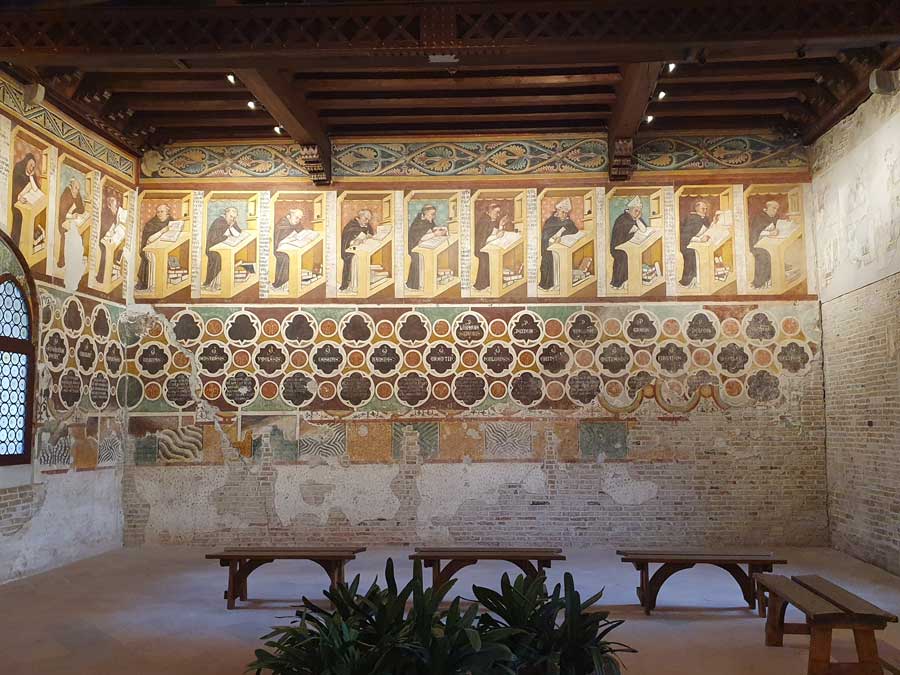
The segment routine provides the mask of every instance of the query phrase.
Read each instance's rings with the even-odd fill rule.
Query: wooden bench
[[[879,657],[874,631],[885,629],[888,622],[897,622],[897,616],[885,611],[826,579],[816,575],[786,577],[781,575],[757,574],[756,579],[758,586],[768,591],[768,613],[765,630],[765,642],[767,646],[783,646],[783,634],[798,634],[811,635],[807,675],[882,675],[882,664]],[[858,662],[831,663],[833,629],[848,629],[853,631]],[[785,612],[789,604],[800,610],[806,617],[806,623],[785,623]]]
[[[481,560],[499,560],[508,562],[518,567],[529,577],[535,577],[543,573],[544,569],[551,567],[552,561],[562,561],[566,559],[560,548],[501,548],[416,548],[414,553],[409,556],[410,560],[422,560],[426,568],[432,568],[433,586],[437,587],[452,579],[458,571]]]
[[[761,615],[764,610],[764,603],[758,592],[754,579],[754,573],[771,572],[775,564],[786,564],[786,560],[778,558],[770,552],[738,552],[734,553],[702,550],[646,550],[624,549],[616,552],[624,562],[633,564],[640,574],[640,584],[637,588],[637,595],[646,615],[656,608],[657,597],[664,582],[675,573],[693,567],[697,564],[710,564],[722,568],[730,574],[738,584],[746,601],[751,609],[756,608],[759,603]],[[661,566],[650,576],[650,564],[660,564]],[[748,565],[746,573],[740,565]]]
[[[206,559],[219,560],[220,565],[229,568],[227,588],[224,593],[228,609],[234,609],[236,599],[247,600],[247,580],[250,574],[261,566],[277,560],[308,560],[321,566],[328,575],[332,586],[345,581],[345,564],[367,549],[361,547],[347,548],[328,548],[324,547],[292,548],[262,547],[258,548],[226,548],[220,553],[206,554]]]

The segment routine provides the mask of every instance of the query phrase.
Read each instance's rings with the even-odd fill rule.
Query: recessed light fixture
[[[662,90],[660,91],[659,91],[657,96],[658,100],[662,100],[666,97],[667,93],[666,91]]]
[[[236,78],[234,74],[229,72],[226,76],[226,80],[232,85],[236,85]]]
[[[252,100],[251,100],[247,102],[247,107],[251,110],[256,110],[257,106],[256,102]]]
[[[673,62],[669,62],[667,68],[669,73],[670,73],[674,72],[677,66],[677,64]]]
[[[653,122],[654,118],[654,116],[652,115],[647,115],[645,119],[645,120],[648,124]]]
[[[273,128],[275,133],[279,135],[283,134],[283,128],[279,125],[275,125]]]

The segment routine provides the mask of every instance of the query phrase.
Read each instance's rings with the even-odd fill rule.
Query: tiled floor
[[[203,549],[124,549],[0,587],[0,673],[46,675],[65,674],[167,675],[242,674],[266,630],[291,613],[290,598],[305,594],[321,595],[325,574],[311,563],[283,561],[259,569],[250,579],[250,597],[257,599],[236,610],[226,611],[222,597],[226,571],[203,558]],[[807,638],[787,636],[784,648],[766,648],[763,639],[763,622],[741,602],[737,586],[725,572],[703,565],[673,576],[660,593],[658,612],[646,618],[635,601],[636,571],[618,561],[610,549],[568,550],[569,560],[550,571],[554,580],[567,570],[574,572],[579,589],[587,595],[605,586],[604,602],[614,617],[627,619],[613,637],[639,649],[639,654],[626,656],[627,675],[749,675],[806,673]],[[781,552],[791,561],[784,573],[820,573],[889,610],[900,614],[900,579],[834,551],[822,549],[786,549]],[[408,576],[410,568],[403,551],[366,552],[349,570],[371,580],[382,568],[386,556],[393,554],[399,571]],[[483,563],[462,572],[457,588],[468,597],[472,583],[495,584],[506,564]],[[880,637],[900,649],[900,626],[891,625]],[[846,648],[850,639],[842,635],[835,641]]]

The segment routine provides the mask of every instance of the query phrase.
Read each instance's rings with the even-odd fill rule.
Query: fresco
[[[471,248],[468,296],[473,297],[497,298],[506,297],[524,297],[526,293],[526,231],[528,216],[527,205],[528,191],[512,189],[486,189],[473,192],[471,202],[471,225],[469,237]]]
[[[204,218],[200,241],[201,247],[200,280],[199,297],[231,299],[257,287],[259,280],[259,235],[260,195],[256,192],[226,191],[215,191],[205,195],[203,214]]]
[[[165,299],[189,288],[191,283],[191,239],[193,230],[192,191],[144,191],[140,196],[135,254],[134,297],[138,299]]]
[[[272,217],[272,231],[269,250],[269,297],[303,298],[308,301],[311,297],[324,297],[325,271],[324,249],[326,214],[326,194],[319,192],[276,192],[271,199]],[[311,296],[319,288],[322,292]]]
[[[337,297],[364,299],[376,297],[393,297],[394,281],[394,255],[396,216],[393,192],[358,192],[348,191],[339,195],[337,205],[338,216],[337,247],[338,254]]]
[[[804,222],[802,185],[752,185],[745,192],[745,210],[747,217],[748,272],[751,292],[770,295],[806,294],[806,247],[804,237]]]
[[[663,239],[665,234],[663,188],[612,188],[607,194],[608,290],[609,295],[637,296],[665,295],[665,265]]]
[[[461,271],[460,239],[463,216],[463,195],[461,191],[418,190],[407,193],[404,198],[406,222],[406,233],[404,297],[445,300],[449,298],[459,298],[461,294]]]
[[[732,186],[683,186],[675,192],[676,222],[678,261],[676,274],[679,295],[735,295],[737,291],[737,274],[735,248],[735,223],[733,190]]]

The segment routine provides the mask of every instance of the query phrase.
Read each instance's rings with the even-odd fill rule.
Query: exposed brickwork
[[[828,427],[827,431],[830,527],[833,545],[842,551],[900,574],[900,273],[887,278],[823,304],[823,329]]]
[[[45,493],[43,486],[29,484],[0,490],[0,537],[9,536],[18,532],[30,521],[34,513],[40,506],[43,500]]]

